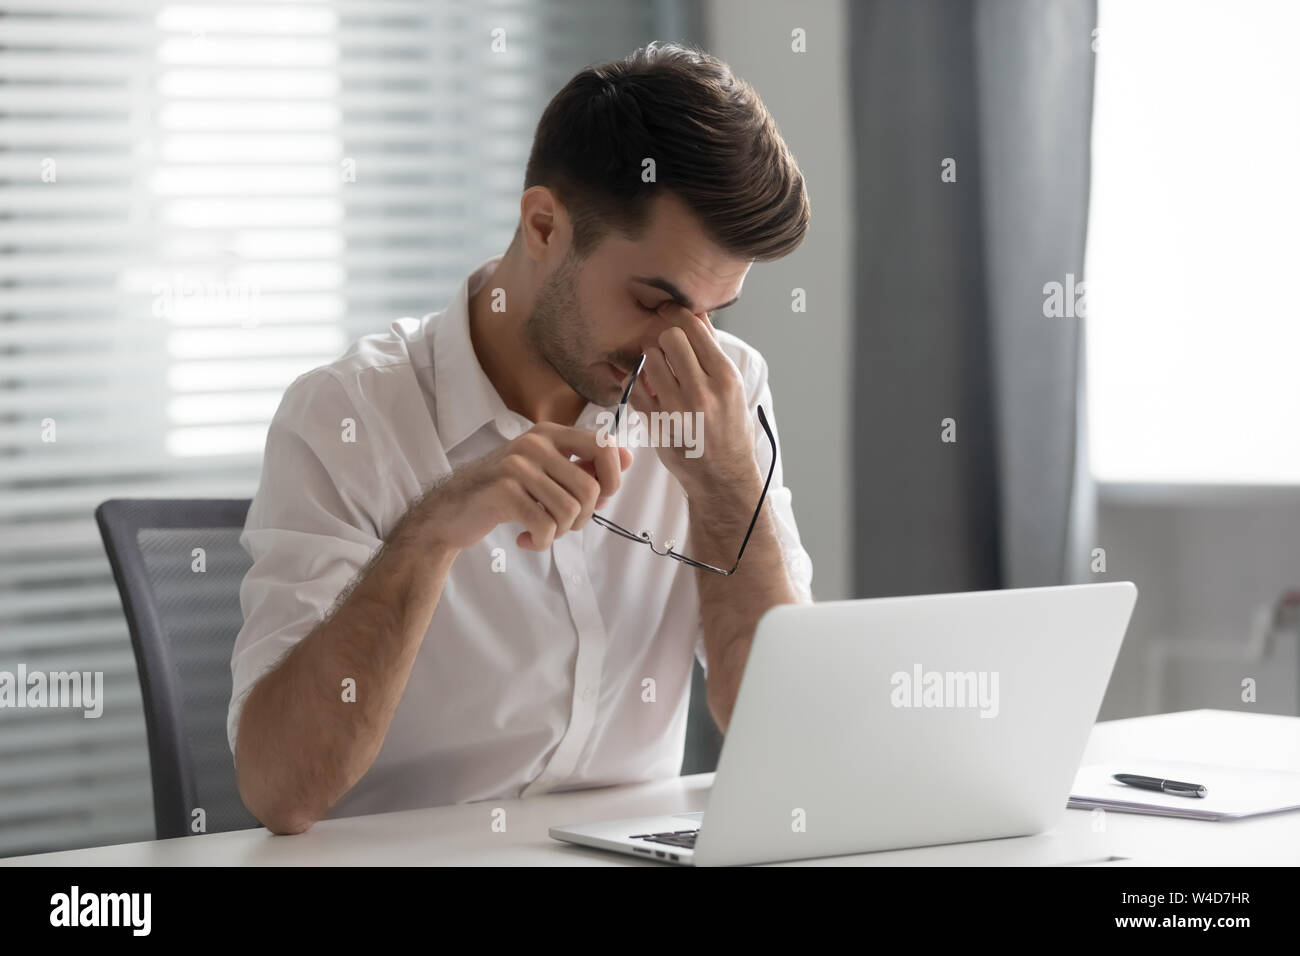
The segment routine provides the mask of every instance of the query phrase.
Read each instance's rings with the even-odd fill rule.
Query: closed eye
[[[662,303],[651,306],[646,306],[639,301],[634,299],[639,309],[645,312],[653,314],[657,314]],[[719,310],[714,310],[706,314],[711,322]]]

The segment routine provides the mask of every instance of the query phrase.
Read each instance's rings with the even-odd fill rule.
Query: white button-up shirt
[[[705,661],[696,570],[592,524],[558,538],[547,552],[522,551],[514,543],[523,526],[502,525],[456,557],[384,742],[371,768],[328,814],[335,817],[634,782],[677,775],[682,764],[693,660]],[[371,558],[417,496],[439,477],[504,445],[534,424],[506,407],[478,362],[469,334],[468,299],[488,276],[496,258],[478,266],[443,312],[398,320],[385,332],[362,337],[338,360],[298,377],[287,390],[268,430],[261,480],[239,541],[254,561],[239,590],[245,621],[234,646],[227,736],[233,753],[244,698],[253,685],[326,616],[339,594]],[[628,530],[651,530],[657,543],[675,538],[677,551],[691,556],[686,496],[651,447],[639,447],[617,493],[600,512]],[[778,459],[768,499],[795,592],[810,600],[811,563],[800,542]],[[766,364],[755,349],[719,330],[721,345],[743,374],[751,407],[761,402],[776,432]],[[766,475],[769,444],[755,421],[757,462]],[[595,429],[603,407],[588,404],[575,425]]]

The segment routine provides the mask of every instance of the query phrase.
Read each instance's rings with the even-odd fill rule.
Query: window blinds
[[[505,249],[516,223],[523,170],[536,121],[551,94],[588,62],[613,58],[680,27],[682,6],[655,0],[478,0],[471,2],[164,3],[139,0],[0,2],[0,669],[103,671],[104,715],[87,720],[80,710],[0,710],[0,856],[153,838],[152,803],[142,708],[129,636],[91,512],[108,497],[250,497],[256,488],[265,429],[284,388],[299,373],[337,357],[357,336],[384,329],[396,318],[440,309],[472,265]]]

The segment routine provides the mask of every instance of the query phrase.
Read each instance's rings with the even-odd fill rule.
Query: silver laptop
[[[550,827],[549,835],[556,839],[682,865],[728,865],[783,861],[1036,834],[1059,824],[1135,603],[1138,591],[1132,582],[1109,583],[778,606],[765,613],[758,626],[705,812]]]

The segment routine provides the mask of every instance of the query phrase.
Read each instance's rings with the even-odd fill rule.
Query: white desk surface
[[[603,865],[666,865],[553,841],[547,834],[548,826],[705,809],[713,774],[699,774],[642,784],[321,821],[304,834],[277,837],[262,829],[0,859],[1,866],[337,865],[517,865],[534,866]],[[1206,822],[1107,812],[1103,831],[1095,833],[1091,811],[1066,810],[1059,826],[1038,836],[836,857],[792,865],[1035,865],[1068,863],[1090,865],[1300,865],[1300,811],[1227,822]],[[1097,723],[1082,762],[1090,763],[1133,756],[1300,771],[1300,717],[1213,710],[1200,710]],[[505,808],[507,832],[492,831],[492,810]]]

